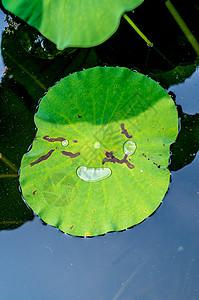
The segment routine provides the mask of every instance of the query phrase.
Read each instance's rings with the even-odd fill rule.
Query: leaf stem
[[[165,56],[161,51],[156,48],[153,44],[141,31],[134,23],[126,14],[123,14],[123,16],[126,20],[140,36],[147,44],[149,47],[153,47],[153,48],[163,59],[167,61],[167,62],[170,66],[175,67],[175,65],[166,57]]]
[[[11,178],[18,177],[18,174],[5,174],[7,175],[2,174],[1,176],[0,174],[0,178]]]
[[[141,31],[134,23],[126,14],[123,14],[123,16],[126,20],[133,28],[140,36],[148,45],[148,46],[153,47],[153,44]]]
[[[10,170],[11,168],[14,172],[18,173],[18,169],[11,163],[13,162],[11,162],[0,153],[0,158],[9,168],[10,166]],[[17,176],[19,175],[17,174],[16,174]]]
[[[173,5],[170,0],[167,0],[165,3],[166,6],[173,17],[185,35],[190,44],[191,44],[197,55],[198,57],[199,55],[199,45],[196,39],[187,26],[180,15],[179,14]]]

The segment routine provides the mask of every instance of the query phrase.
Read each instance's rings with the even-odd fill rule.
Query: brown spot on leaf
[[[66,156],[69,156],[70,158],[74,158],[80,155],[80,152],[74,153],[65,151],[61,151],[62,154]]]
[[[49,142],[61,142],[65,140],[66,140],[66,139],[62,137],[54,138],[49,138],[51,137],[47,135],[43,137],[43,139]]]
[[[102,164],[105,164],[105,162],[109,162],[121,164],[126,164],[128,168],[132,169],[136,167],[127,160],[128,155],[126,153],[123,159],[119,159],[117,158],[113,155],[113,151],[107,152],[109,151],[105,151],[106,158],[103,159]]]
[[[123,134],[128,138],[132,138],[132,134],[131,136],[126,129],[123,127],[125,126],[123,122],[121,125],[121,130],[122,128],[121,134]]]
[[[47,154],[42,156],[35,161],[30,164],[30,167],[34,166],[34,165],[39,163],[43,161],[48,159],[52,154],[55,150],[56,149],[51,149],[53,150],[50,150]]]

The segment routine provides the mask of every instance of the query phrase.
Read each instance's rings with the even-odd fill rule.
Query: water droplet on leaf
[[[108,168],[88,168],[84,166],[80,166],[77,170],[77,173],[78,177],[85,181],[90,182],[97,182],[107,178],[111,175],[111,170]]]
[[[94,148],[99,149],[101,145],[100,144],[99,142],[95,142],[94,147]]]
[[[124,153],[128,155],[131,155],[135,152],[136,148],[136,144],[132,141],[126,141],[124,144],[123,149]]]
[[[62,146],[66,147],[67,146],[68,146],[69,143],[68,140],[64,140],[61,142]]]

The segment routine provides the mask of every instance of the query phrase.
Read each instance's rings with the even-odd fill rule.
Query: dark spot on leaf
[[[30,167],[32,167],[32,166],[41,162],[48,159],[52,154],[55,150],[56,149],[51,149],[53,150],[50,150],[47,154],[42,156],[35,161],[30,164]]]
[[[78,114],[78,118],[82,118],[82,116]]]
[[[37,191],[36,189],[34,192],[33,190],[33,195],[35,195]]]
[[[71,142],[78,143],[78,140],[71,140],[73,141]]]
[[[66,140],[66,139],[62,137],[54,138],[49,138],[51,137],[47,135],[43,137],[43,139],[49,142],[61,142]]]
[[[109,151],[105,151],[106,158],[103,159],[102,164],[105,164],[105,162],[109,162],[121,164],[126,164],[128,168],[132,169],[136,167],[127,160],[128,155],[126,153],[123,159],[119,159],[117,158],[113,155],[113,151],[107,152]]]
[[[80,152],[75,153],[63,151],[61,151],[62,154],[66,156],[69,156],[70,158],[74,158],[80,155]]]
[[[71,227],[68,228],[71,230],[73,229],[73,224]]]
[[[123,127],[125,126],[124,123],[121,124],[121,130],[122,128],[121,134],[123,134],[128,138],[132,138],[132,135],[129,135],[128,131]]]

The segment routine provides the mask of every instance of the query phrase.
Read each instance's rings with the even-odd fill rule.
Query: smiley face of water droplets
[[[115,156],[114,151],[104,151],[105,156],[102,161],[102,166],[106,163],[126,164],[129,169],[133,169],[135,167],[128,159],[129,156],[133,155],[136,150],[136,144],[131,139],[133,135],[130,135],[125,127],[124,122],[120,125],[121,127],[121,134],[124,134],[127,139],[123,145],[124,158],[120,159]],[[82,180],[88,182],[97,182],[106,179],[111,176],[112,172],[110,168],[106,167],[98,167],[96,168],[83,166],[79,166],[76,171],[77,176]],[[66,147],[69,145],[69,141],[62,137],[58,137],[54,138],[47,135],[42,138],[47,142],[52,143],[61,142],[62,147]],[[30,168],[31,167],[40,163],[48,159],[53,153],[57,148],[51,150],[47,153],[40,157],[35,161],[30,164]],[[67,151],[64,150],[60,151],[62,155],[72,158],[76,158],[81,154],[80,152],[74,153]],[[99,151],[102,146],[99,141],[93,142],[93,148]],[[74,143],[78,142],[77,140],[73,140]]]
[[[89,168],[85,166],[81,166],[77,168],[77,176],[84,181],[89,182],[97,182],[106,179],[111,176],[112,172],[110,168],[95,168],[91,167]],[[124,158],[120,159],[115,156],[113,151],[107,152],[109,151],[104,151],[104,153],[106,157],[103,159],[102,164],[103,165],[107,162],[109,162],[121,164],[126,164],[126,165],[129,169],[133,169],[135,165],[131,164],[127,159],[129,155],[130,156],[133,155],[136,150],[136,143],[131,140],[127,140],[124,144],[123,146]],[[131,139],[132,137],[125,128],[123,122],[121,125],[122,132],[120,133],[123,134],[127,137],[125,138]],[[100,149],[101,145],[97,140],[93,145],[95,149]]]

